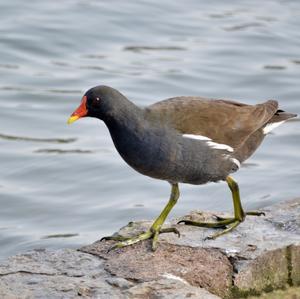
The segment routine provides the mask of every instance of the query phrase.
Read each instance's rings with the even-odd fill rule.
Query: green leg
[[[156,251],[158,238],[159,234],[172,232],[180,236],[179,231],[175,228],[167,228],[163,229],[162,226],[165,220],[172,209],[176,203],[180,195],[179,190],[178,184],[172,184],[171,193],[169,201],[161,213],[151,226],[149,230],[136,236],[130,238],[119,236],[104,237],[103,239],[115,240],[119,242],[114,245],[110,250],[127,246],[131,245],[144,240],[152,238],[152,249]]]
[[[229,176],[226,179],[228,185],[232,193],[233,202],[234,210],[234,219],[235,219],[241,222],[245,220],[246,215],[242,207],[240,197],[239,191],[239,187],[237,183]]]
[[[256,215],[254,216],[266,215],[262,212],[258,212],[254,211],[248,212],[244,212],[241,203],[238,184],[229,176],[225,179],[232,193],[233,202],[234,210],[234,217],[230,218],[225,218],[216,216],[218,222],[198,222],[187,220],[182,220],[178,223],[183,223],[187,225],[191,225],[195,226],[211,228],[225,228],[224,230],[215,234],[211,236],[207,237],[207,239],[214,239],[231,231],[235,228],[242,222],[245,220],[246,215]]]

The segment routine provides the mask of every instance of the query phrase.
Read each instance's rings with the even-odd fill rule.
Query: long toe
[[[232,223],[236,221],[236,219],[234,218],[228,218],[215,222],[200,222],[188,220],[182,220],[177,223],[183,223],[186,225],[196,226],[200,227],[213,228],[223,228]]]
[[[230,224],[227,228],[220,232],[214,234],[205,238],[205,240],[215,240],[217,238],[230,232],[238,226],[241,222],[240,220],[236,220]]]
[[[172,227],[168,228],[154,229],[156,228],[151,227],[148,231],[140,234],[136,236],[132,237],[115,236],[102,238],[102,239],[107,240],[112,240],[119,241],[111,247],[108,251],[108,252],[115,249],[120,248],[121,248],[132,245],[141,241],[149,239],[152,239],[152,250],[154,251],[157,249],[158,239],[159,234],[166,233],[174,233],[180,236],[180,232],[175,228]]]
[[[122,241],[124,241],[130,239],[130,237],[127,237],[119,235],[114,235],[110,236],[106,236],[101,238],[100,241],[100,242],[106,240]]]
[[[114,250],[115,249],[124,247],[129,246],[144,240],[151,238],[153,235],[153,234],[149,229],[149,231],[138,235],[134,237],[128,238],[125,240],[119,242],[113,245],[108,251]]]

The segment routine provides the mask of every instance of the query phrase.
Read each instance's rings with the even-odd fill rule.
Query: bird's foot
[[[108,251],[110,251],[119,248],[125,247],[139,242],[148,239],[152,239],[152,250],[155,251],[157,247],[158,238],[159,234],[166,233],[174,233],[178,235],[178,237],[180,237],[180,233],[177,229],[173,227],[167,228],[155,228],[153,225],[149,230],[138,235],[133,237],[125,237],[120,235],[114,236],[104,237],[100,240],[112,240],[119,241],[111,247]]]
[[[156,250],[157,246],[158,238],[159,234],[165,233],[169,233],[171,232],[177,234],[180,238],[180,234],[177,229],[173,227],[167,228],[162,228],[162,226],[169,213],[173,207],[176,203],[179,197],[179,192],[178,183],[172,184],[170,198],[167,204],[160,214],[151,226],[150,229],[137,235],[133,237],[114,236],[110,237],[106,237],[103,239],[110,240],[114,240],[119,241],[111,247],[108,251],[118,248],[126,247],[147,239],[152,239],[152,251]]]
[[[185,225],[189,225],[201,227],[212,228],[223,228],[223,230],[219,232],[205,238],[206,240],[213,239],[213,240],[220,236],[221,236],[233,230],[234,229],[241,223],[245,220],[246,215],[253,216],[261,216],[261,215],[265,216],[265,212],[255,211],[248,211],[250,212],[245,212],[243,216],[242,217],[238,217],[226,218],[215,215],[214,214],[214,218],[216,218],[216,222],[200,222],[188,220],[182,220],[177,223],[184,223]]]

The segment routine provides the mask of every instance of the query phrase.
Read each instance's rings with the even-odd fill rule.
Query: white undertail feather
[[[266,125],[263,129],[263,133],[266,134],[273,130],[274,129],[279,126],[286,121],[280,121],[278,122],[270,123]]]
[[[233,162],[238,168],[238,170],[241,166],[241,163],[238,159],[234,158],[231,157],[230,154],[223,154],[222,157],[223,155],[224,159],[228,160],[228,159],[232,161],[230,162]],[[233,170],[236,171],[237,171],[237,169]]]
[[[235,158],[231,158],[232,162],[236,164],[238,167],[239,169],[241,165],[240,161]]]
[[[183,134],[185,135],[181,135],[185,138],[187,138],[199,140],[206,141],[207,145],[211,147],[212,148],[216,149],[225,150],[229,152],[233,152],[234,150],[231,146],[224,144],[217,143],[212,141],[212,139],[205,136],[199,135],[187,134]]]

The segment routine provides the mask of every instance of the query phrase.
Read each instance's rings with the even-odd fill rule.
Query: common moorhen
[[[261,215],[263,212],[244,212],[241,204],[238,185],[229,174],[238,171],[241,163],[251,156],[261,143],[267,133],[280,124],[296,115],[279,110],[277,101],[271,100],[261,104],[249,105],[233,101],[210,99],[199,97],[177,97],[158,102],[145,108],[141,108],[132,103],[123,95],[115,89],[105,86],[97,86],[87,91],[83,97],[81,103],[68,120],[69,125],[80,118],[88,116],[97,118],[104,121],[109,130],[115,146],[122,158],[135,170],[150,177],[168,181],[172,187],[169,201],[161,213],[148,231],[132,238],[125,238],[120,236],[107,238],[119,241],[112,248],[127,246],[152,237],[152,249],[156,249],[159,234],[169,232],[180,233],[174,228],[162,228],[163,223],[179,197],[178,183],[186,183],[198,185],[210,182],[226,181],[232,193],[234,208],[234,218],[217,218],[216,222],[202,223],[184,220],[185,224],[204,227],[227,228],[211,236],[213,239],[230,231],[239,225],[245,219],[246,215]]]

